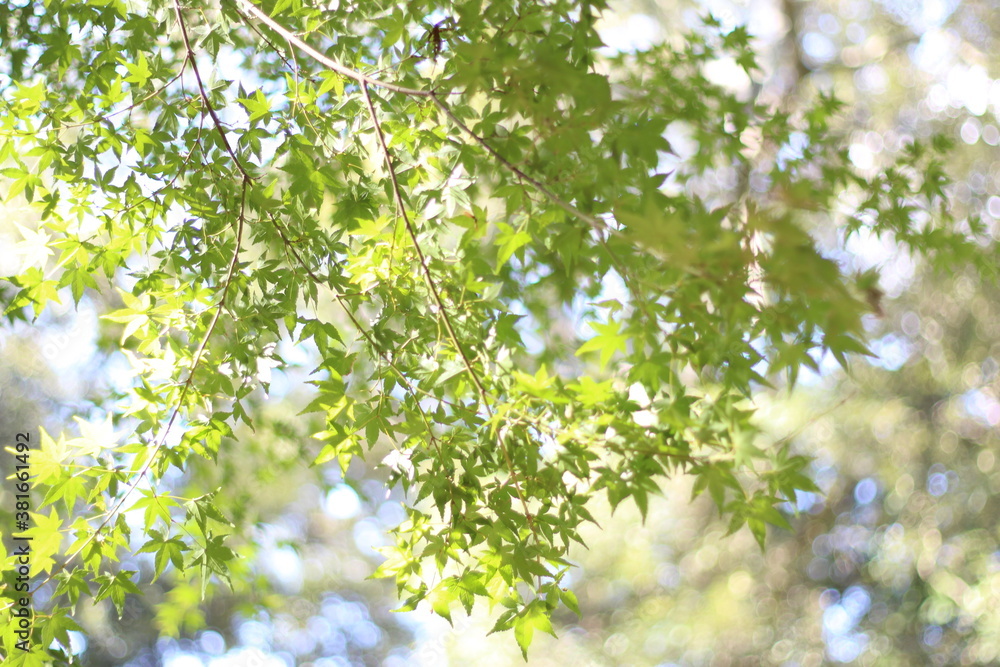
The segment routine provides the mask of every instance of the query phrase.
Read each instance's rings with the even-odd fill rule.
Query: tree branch
[[[175,13],[178,21],[186,51],[185,61],[191,63],[203,102],[215,125],[224,146],[245,180],[254,180],[245,168],[241,161],[232,148],[228,140],[225,129],[210,100],[195,59],[195,54],[189,40],[186,24],[183,17],[179,1],[175,0],[174,5]]]
[[[448,335],[482,400],[484,408],[491,417],[493,413],[489,401],[489,396],[482,381],[461,344],[422,249],[415,229],[406,210],[394,165],[386,142],[385,137],[371,98],[367,83],[363,82],[361,86],[390,178],[395,199],[405,226],[413,244],[423,274]],[[504,438],[498,435],[498,441],[516,491],[522,504],[526,519],[534,532],[534,521],[527,504],[515,466]]]
[[[247,0],[235,0],[242,4],[247,12],[265,24],[292,44],[300,49],[331,70],[358,82],[409,96],[429,98],[441,109],[454,124],[467,134],[507,169],[532,185],[548,199],[571,215],[585,222],[596,230],[619,233],[609,229],[607,224],[598,218],[585,213],[560,197],[538,180],[530,176],[504,157],[483,138],[471,130],[451,109],[440,97],[437,92],[406,87],[380,80],[344,66],[321,53],[312,47]]]
[[[248,13],[282,36],[285,40],[299,48],[329,69],[355,81],[410,96],[423,97],[429,97],[433,94],[429,91],[406,87],[380,80],[344,66],[329,58],[308,44],[286,28],[278,23],[248,0],[237,0]]]
[[[542,183],[529,175],[508,160],[489,144],[484,138],[477,134],[455,115],[451,108],[432,91],[429,96],[453,123],[480,145],[492,156],[507,169],[532,185],[548,199],[568,213],[586,223],[598,231],[609,231],[616,234],[619,232],[609,229],[607,224],[598,218],[585,213],[561,198]]]

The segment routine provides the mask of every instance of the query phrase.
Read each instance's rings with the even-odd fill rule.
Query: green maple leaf
[[[600,351],[600,363],[603,370],[617,350],[627,355],[628,351],[627,344],[629,336],[621,332],[621,321],[610,320],[603,324],[595,322],[589,324],[598,333],[577,349],[576,355],[580,356],[588,352],[595,351]]]

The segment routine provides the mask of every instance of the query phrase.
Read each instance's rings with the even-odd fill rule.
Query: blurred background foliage
[[[917,265],[897,249],[860,237],[838,259],[852,269],[885,266],[883,282],[871,291],[885,313],[868,321],[875,357],[855,359],[850,375],[823,359],[791,397],[781,386],[758,393],[761,427],[773,438],[810,457],[823,494],[801,494],[796,507],[786,507],[794,531],[772,531],[763,554],[746,530],[730,536],[709,500],[691,501],[690,480],[677,480],[651,505],[645,525],[631,506],[597,517],[602,527],[583,535],[590,549],[575,552],[582,618],[563,616],[558,639],[539,637],[528,662],[534,665],[646,665],[995,664],[1000,661],[1000,549],[998,545],[1000,310],[997,289],[966,268],[945,274]],[[505,665],[523,662],[513,641],[492,635],[486,613],[456,618],[454,627],[422,610],[394,615],[395,595],[386,582],[365,580],[380,560],[374,550],[401,518],[398,490],[386,493],[381,470],[355,460],[350,483],[329,468],[304,468],[308,436],[323,426],[297,414],[306,402],[306,360],[282,348],[289,369],[274,372],[271,401],[257,395],[257,428],[221,448],[220,464],[240,473],[221,499],[225,513],[253,522],[262,557],[243,563],[245,584],[200,606],[196,587],[166,577],[147,589],[147,600],[172,599],[169,615],[156,616],[142,599],[130,600],[120,621],[109,604],[83,608],[78,620],[90,637],[75,636],[75,649],[84,665],[246,666],[267,665]],[[941,131],[956,141],[948,162],[954,216],[982,215],[995,237],[1000,213],[1000,80],[997,60],[1000,16],[986,0],[820,0],[721,0],[705,2],[619,1],[600,27],[611,54],[666,39],[708,10],[726,25],[749,24],[763,72],[750,82],[723,61],[706,74],[713,80],[794,114],[796,101],[829,90],[844,100],[851,159],[859,168],[875,167],[910,139]],[[52,434],[72,425],[73,414],[95,419],[88,397],[114,392],[115,344],[87,313],[67,308],[2,334],[1,420],[6,434],[43,425]],[[181,494],[211,487],[217,473],[208,464],[172,481]],[[719,173],[689,184],[707,195],[733,187],[732,176]],[[0,234],[15,242],[18,212],[8,210]],[[141,556],[125,566],[150,572],[153,564]],[[816,212],[813,233],[827,235],[822,210]],[[759,172],[778,156],[759,154]],[[758,170],[746,175],[753,189]]]

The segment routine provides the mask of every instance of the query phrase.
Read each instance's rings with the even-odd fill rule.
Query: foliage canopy
[[[301,463],[350,469],[354,457],[372,457],[388,469],[388,486],[402,490],[407,514],[375,575],[394,579],[406,610],[423,601],[444,618],[480,598],[499,608],[495,630],[511,629],[524,652],[557,607],[578,608],[565,582],[571,548],[598,498],[645,508],[665,476],[688,473],[738,530],[745,524],[763,546],[767,524],[788,525],[777,505],[816,487],[786,443],[760,448],[751,392],[779,377],[866,351],[861,317],[880,308],[876,273],[850,275],[836,262],[836,247],[852,234],[883,236],[943,264],[977,257],[978,222],[951,219],[939,141],[912,142],[882,172],[856,170],[838,134],[838,99],[820,94],[803,112],[765,106],[753,96],[758,72],[751,36],[711,19],[676,42],[620,51],[605,48],[594,27],[606,4],[596,1],[329,2],[224,0],[211,4],[53,0],[0,6],[0,158],[7,202],[22,197],[38,211],[39,225],[23,227],[23,265],[2,286],[7,321],[38,319],[53,300],[69,299],[101,308],[131,366],[130,380],[98,406],[108,414],[108,430],[85,421],[79,438],[42,436],[33,471],[40,508],[35,516],[33,577],[55,588],[35,619],[34,654],[17,653],[9,631],[2,650],[26,664],[65,656],[74,606],[110,598],[120,611],[141,580],[117,564],[125,553],[150,554],[152,577],[197,578],[203,596],[221,580],[239,586],[254,553],[249,520],[226,494],[228,467],[248,429],[294,437]],[[273,371],[309,364],[314,397],[298,424],[270,423],[253,410],[271,390]],[[173,479],[205,462],[218,462],[217,489],[181,497]],[[740,87],[715,84],[704,70],[717,61],[733,62]]]

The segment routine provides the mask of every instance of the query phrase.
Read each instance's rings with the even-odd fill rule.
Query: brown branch
[[[228,140],[225,129],[210,100],[195,59],[195,54],[190,42],[179,1],[175,0],[174,5],[175,13],[178,21],[186,51],[185,61],[191,64],[195,75],[201,96],[207,110],[210,115],[221,138],[223,145],[233,160],[237,168],[245,180],[254,180],[245,168],[241,161],[232,148]]]
[[[415,229],[406,210],[396,172],[383,131],[373,104],[367,83],[363,82],[361,86],[390,178],[395,199],[405,226],[413,244],[422,272],[447,333],[481,398],[486,411],[492,417],[492,410],[489,400],[489,396],[482,381],[461,344],[422,249]],[[498,442],[517,494],[522,504],[525,516],[531,529],[535,530],[534,521],[527,504],[518,475],[508,448],[502,436],[498,436]]]

